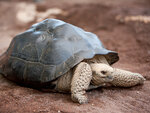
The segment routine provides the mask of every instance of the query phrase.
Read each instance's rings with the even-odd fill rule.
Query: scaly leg
[[[114,71],[112,75],[113,77],[113,81],[110,83],[114,86],[125,87],[129,87],[134,86],[139,84],[143,84],[143,83],[145,79],[142,75],[138,73],[134,73],[127,71],[119,69],[114,69]]]
[[[69,71],[65,74],[59,78],[58,77],[58,81],[57,79],[54,84],[56,84],[55,90],[59,92],[64,92],[65,93],[70,92],[71,86],[72,74],[72,70]]]
[[[79,102],[80,104],[87,103],[88,101],[86,94],[86,90],[88,89],[90,82],[92,78],[92,73],[90,65],[84,62],[80,62],[82,63],[78,64],[76,68],[72,79],[71,86],[71,96],[73,101],[75,102]]]

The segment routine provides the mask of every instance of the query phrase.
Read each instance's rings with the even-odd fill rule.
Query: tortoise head
[[[113,71],[113,68],[111,66],[101,63],[97,63],[99,64],[91,64],[91,66],[93,74],[92,83],[95,85],[99,85],[103,83],[111,82],[113,79],[112,75]]]

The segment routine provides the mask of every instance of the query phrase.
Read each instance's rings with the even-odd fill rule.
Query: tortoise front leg
[[[71,96],[73,101],[75,102],[79,102],[80,104],[87,103],[88,101],[86,94],[86,91],[88,88],[92,78],[92,73],[90,65],[84,62],[80,62],[82,63],[78,64],[76,68],[72,79],[71,86]]]
[[[134,73],[127,71],[119,69],[114,69],[114,71],[112,75],[113,79],[114,80],[110,83],[114,86],[125,87],[129,87],[134,86],[139,84],[143,84],[143,83],[145,79],[142,75],[138,73]]]

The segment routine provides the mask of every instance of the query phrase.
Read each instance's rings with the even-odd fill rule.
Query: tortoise
[[[24,86],[31,87],[41,89],[48,89],[55,92],[71,92],[71,97],[74,102],[79,102],[80,104],[87,103],[88,99],[86,94],[86,90],[88,90],[107,85],[114,86],[129,87],[134,86],[138,84],[142,84],[145,79],[141,74],[131,72],[111,67],[111,65],[118,61],[119,57],[117,52],[109,50],[104,47],[102,43],[96,35],[90,32],[85,31],[82,29],[73,25],[60,20],[54,19],[47,19],[33,25],[26,31],[15,36],[11,42],[9,47],[5,53],[0,57],[0,73],[6,78],[21,85],[26,85]]]

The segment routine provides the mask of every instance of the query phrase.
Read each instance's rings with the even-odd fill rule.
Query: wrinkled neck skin
[[[103,85],[105,83],[103,79],[99,79],[99,78],[94,72],[92,78],[91,83],[92,85],[97,86]]]

